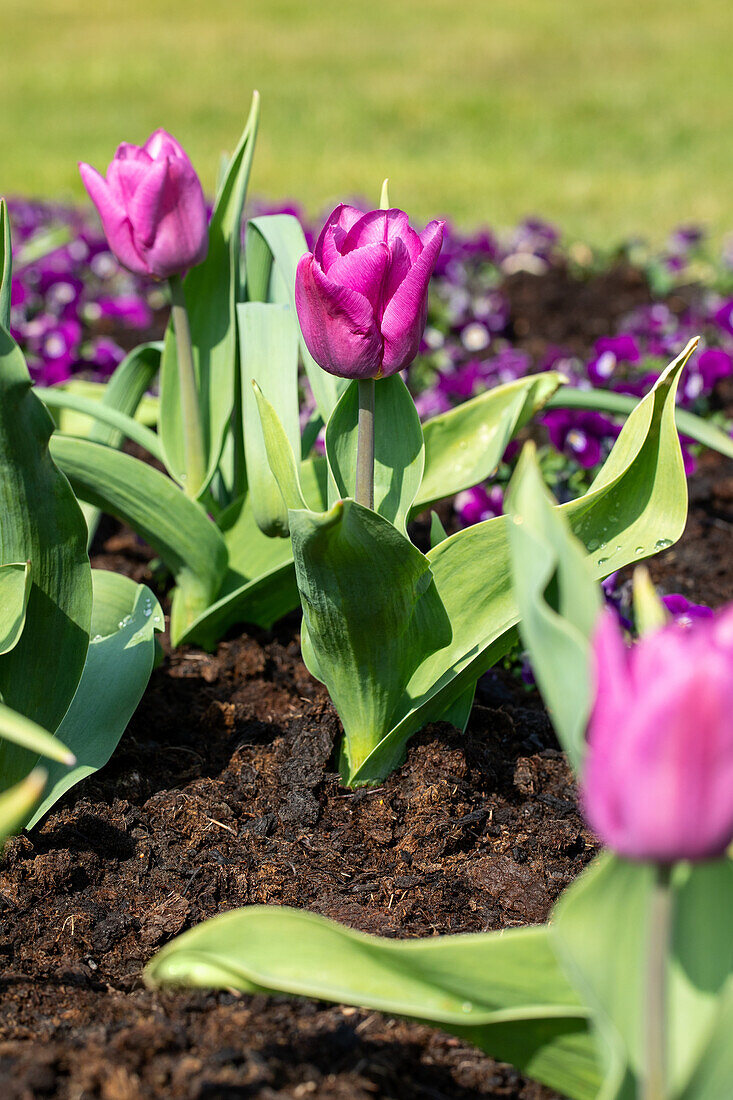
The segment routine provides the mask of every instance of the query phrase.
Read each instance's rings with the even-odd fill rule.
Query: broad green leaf
[[[412,510],[416,514],[438,501],[486,480],[499,464],[508,444],[514,436],[549,400],[563,380],[563,376],[554,372],[545,372],[499,386],[425,422],[423,429],[425,444],[425,466],[423,480]]]
[[[54,427],[50,415],[31,388],[31,382],[21,351],[5,330],[0,327],[0,564],[30,561],[32,572],[23,631],[16,645],[0,658],[0,697],[8,706],[54,733],[76,691],[88,647],[92,599],[91,572],[86,551],[86,525],[69,483],[50,458],[48,443]],[[30,770],[26,751],[4,743],[0,749],[0,773],[12,784]]]
[[[650,924],[655,870],[651,864],[628,862],[607,854],[599,859],[569,888],[555,908],[550,934],[556,951],[580,996],[597,1015],[610,1076],[619,1076],[619,1064],[624,1065],[639,1082],[644,1072],[645,963],[649,936],[654,934]],[[728,1000],[733,982],[733,938],[730,924],[733,901],[733,863],[729,859],[676,867],[673,878],[673,932],[667,967],[669,1100],[684,1096],[697,1100],[697,1092],[687,1089],[712,1045],[718,1046],[717,1026],[720,1009]],[[719,1048],[710,1052],[715,1059],[720,1054]]]
[[[240,298],[240,242],[242,213],[253,156],[259,117],[259,96],[255,91],[249,117],[239,143],[233,155],[217,198],[209,227],[209,247],[206,259],[188,273],[183,284],[192,338],[207,456],[207,473],[204,483],[196,489],[199,495],[204,492],[216,469],[234,405],[237,376],[236,304]],[[183,485],[185,471],[184,450],[175,335],[169,323],[160,369],[161,402],[160,433],[168,471]]]
[[[152,456],[162,462],[162,453],[158,435],[132,417],[104,403],[62,389],[35,387],[35,392],[49,409],[71,410],[100,423],[116,435],[125,437],[146,450]]]
[[[0,326],[9,331],[10,327],[11,301],[12,258],[12,250],[9,219],[7,205],[5,199],[0,198]]]
[[[207,649],[213,649],[216,643],[231,626],[240,623],[252,623],[268,629],[280,618],[300,605],[299,600],[290,541],[270,538],[262,534],[254,519],[249,496],[232,504],[219,518],[218,523],[222,531],[229,555],[229,567],[223,581],[219,598],[193,622],[180,639],[180,643],[193,641]],[[326,465],[322,458],[301,463],[300,479],[305,497],[312,508],[321,511],[327,508]]]
[[[571,532],[568,518],[557,506],[543,482],[533,444],[526,444],[511,482],[505,508],[512,522],[507,525],[512,579],[520,619],[519,630],[522,641],[529,653],[534,674],[561,744],[575,769],[579,769],[585,751],[585,731],[592,701],[592,661],[591,638],[603,601],[586,549]]]
[[[31,570],[30,561],[20,563],[10,563],[0,566],[0,656],[8,652],[17,644],[25,624],[26,611],[31,585]]]
[[[689,1082],[681,1095],[681,1100],[718,1100],[726,1095],[733,1079],[733,1044],[730,1039],[733,1032],[733,981],[729,980],[719,999],[715,1021],[708,1035],[705,1048]]]
[[[429,653],[448,642],[451,628],[436,592],[427,559],[388,520],[350,500],[343,500],[326,513],[290,510],[290,528],[298,587],[303,608],[304,631],[316,662],[317,676],[326,684],[344,726],[345,744],[341,765],[344,780],[351,785],[353,775],[390,728],[392,716],[407,681]]]
[[[288,509],[307,508],[301,487],[295,455],[291,443],[275,409],[255,381],[252,385],[255,395],[261,423],[263,441],[269,465]]]
[[[18,832],[22,827],[38,801],[44,789],[46,781],[46,772],[41,768],[36,768],[24,779],[11,788],[0,794],[0,853],[8,837]]]
[[[406,740],[427,722],[437,719],[461,692],[510,649],[515,639],[519,613],[512,587],[508,534],[509,517],[503,515],[460,531],[439,544],[426,555],[453,632],[451,643],[428,657],[413,674],[398,705],[393,728],[354,777],[356,783],[378,781],[401,761]],[[684,529],[687,506],[687,486],[674,418],[674,398],[680,373],[694,346],[693,341],[665,372],[628,419],[608,459],[588,493],[560,507],[576,537],[586,546],[594,575],[598,578],[673,544]]]
[[[448,536],[446,531],[437,513],[434,511],[431,512],[430,539],[430,543],[431,549],[434,548]]]
[[[249,255],[251,238],[255,247],[259,247],[254,242],[252,235],[259,235],[266,244],[287,290],[289,303],[295,315],[295,275],[298,261],[308,250],[301,226],[294,216],[282,214],[258,217],[250,220],[247,229],[247,250]],[[326,424],[340,396],[346,386],[346,382],[326,372],[314,361],[305,344],[298,325],[301,356],[313,393],[319,413]],[[263,276],[262,259],[257,264],[256,285],[251,296],[256,298],[262,294]],[[262,254],[260,246],[259,251],[260,258]]]
[[[278,906],[254,906],[222,914],[181,935],[156,955],[145,971],[148,985],[189,985],[210,988],[235,988],[251,994],[264,991],[310,996],[338,1003],[345,1003],[416,1019],[469,1039],[495,1058],[513,1063],[523,1072],[577,1100],[593,1100],[600,1082],[587,1023],[587,1012],[556,962],[545,926],[497,933],[434,937],[401,941],[365,935],[315,915]]]
[[[573,387],[562,387],[547,403],[547,408],[573,408],[588,409],[625,416],[630,415],[637,403],[633,396],[600,389],[581,389]],[[677,408],[675,412],[675,420],[680,433],[728,457],[733,459],[733,438],[715,424],[686,410]]]
[[[67,746],[47,731],[21,714],[0,703],[0,738],[19,746],[31,753],[56,761],[67,767],[75,762],[74,755]],[[0,789],[4,790],[8,786],[5,774],[0,774]]]
[[[127,355],[117,367],[108,383],[101,387],[100,399],[103,405],[139,420],[149,427],[158,422],[158,400],[147,393],[159,370],[162,347],[162,343],[147,343],[139,346]],[[93,441],[117,448],[122,444],[124,434],[107,424],[93,422],[89,430],[83,434]],[[82,509],[88,526],[88,545],[91,546],[99,521],[100,510],[84,502]],[[72,379],[66,386],[67,391],[76,389],[80,383]],[[62,429],[66,418],[62,415],[60,422]],[[92,391],[81,396],[93,396]],[[86,383],[87,387],[96,384]]]
[[[298,356],[297,325],[289,306],[262,302],[247,302],[237,306],[240,341],[240,354],[244,424],[244,438],[248,491],[255,521],[263,533],[270,536],[288,536],[287,509],[268,462],[253,381],[258,384],[277,414],[294,455],[299,455],[301,446],[298,399]]]
[[[424,452],[422,431],[414,402],[401,377],[397,374],[375,383],[374,509],[406,535],[407,520],[423,476]],[[334,409],[326,429],[326,453],[336,489],[331,501],[341,498],[353,498],[355,493],[358,425],[358,383],[352,381]]]
[[[470,718],[476,691],[476,681],[472,681],[451,703],[445,712],[441,715],[439,720],[451,724],[461,732],[465,732]]]
[[[171,617],[171,637],[174,645],[195,618],[211,605],[218,596],[227,566],[227,550],[220,532],[198,503],[191,500],[167,477],[151,466],[115,449],[81,439],[56,435],[51,441],[51,452],[79,497],[128,524],[154,549],[175,576],[177,587],[175,592]]]
[[[158,602],[148,588],[120,574],[93,570],[94,606],[92,621],[92,639],[78,690],[58,730],[59,736],[76,755],[76,764],[71,769],[52,764],[49,768],[49,783],[45,797],[27,824],[31,829],[67,790],[105,765],[114,751],[147,686],[155,656],[155,632],[164,629],[164,617]]]

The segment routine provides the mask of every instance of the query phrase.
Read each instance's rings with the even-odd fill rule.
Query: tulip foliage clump
[[[416,349],[425,322],[428,281],[442,230],[436,222],[418,238],[403,212],[389,208],[365,214],[342,206],[329,218],[312,254],[298,264],[295,297],[305,341],[327,371],[352,379],[326,424],[325,443],[328,472],[328,508],[313,510],[301,485],[295,453],[268,397],[275,390],[269,382],[256,389],[270,467],[286,504],[303,617],[302,648],[308,669],[327,686],[345,728],[340,768],[346,785],[376,783],[400,762],[406,740],[428,721],[443,719],[465,725],[477,678],[512,647],[520,614],[511,574],[511,522],[503,515],[448,537],[434,524],[431,549],[425,555],[409,540],[408,519],[444,495],[447,482],[456,490],[456,475],[470,467],[473,484],[478,464],[497,465],[519,416],[500,405],[501,390],[490,391],[483,409],[470,402],[422,425],[400,373]],[[598,578],[676,541],[684,526],[686,511],[685,481],[674,417],[675,392],[680,374],[695,345],[691,343],[638,405],[588,493],[563,508]],[[528,379],[513,386],[525,398]]]
[[[126,577],[91,569],[86,547],[87,531],[82,512],[67,481],[50,456],[48,445],[55,424],[34,391],[22,353],[9,333],[9,295],[11,260],[5,205],[0,206],[0,528],[0,839],[18,827],[36,822],[65,791],[104,764],[114,750],[148,682],[155,654],[155,631],[163,628],[163,615],[151,591]]]

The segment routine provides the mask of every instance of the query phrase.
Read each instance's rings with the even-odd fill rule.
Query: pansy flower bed
[[[383,188],[379,209],[344,203],[313,227],[294,210],[244,205],[258,122],[257,101],[210,208],[184,149],[165,131],[119,149],[106,174],[81,166],[94,212],[16,201],[1,216],[0,309],[0,829],[7,839],[0,874],[3,985],[0,1003],[0,1088],[8,1097],[458,1098],[712,1100],[729,1081],[731,843],[733,795],[730,526],[733,393],[733,283],[725,257],[711,259],[699,231],[683,227],[656,253],[635,242],[605,256],[563,241],[555,228],[533,218],[508,233],[461,233],[437,219],[418,232]]]

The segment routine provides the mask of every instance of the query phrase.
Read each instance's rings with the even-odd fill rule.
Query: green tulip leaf
[[[304,633],[308,637],[303,653],[312,672],[326,684],[344,726],[345,745],[341,763],[342,774],[347,784],[391,727],[393,713],[407,682],[427,655],[450,640],[450,624],[436,592],[427,559],[388,520],[348,499],[339,502],[326,513],[290,510],[290,528],[298,587],[303,608]]]
[[[240,353],[244,423],[244,442],[248,489],[255,521],[263,533],[270,536],[288,536],[287,509],[268,462],[256,397],[252,384],[256,382],[268,397],[278,417],[295,455],[299,455],[301,444],[298,399],[298,349],[297,326],[290,306],[263,302],[247,302],[237,306],[240,341]]]
[[[509,543],[509,517],[501,516],[459,531],[426,554],[439,596],[452,627],[452,641],[425,659],[409,679],[394,716],[395,725],[353,777],[355,783],[378,782],[403,759],[405,741],[427,722],[437,720],[464,690],[513,646],[520,614],[513,589]],[[599,578],[670,545],[683,533],[687,509],[687,486],[674,417],[674,401],[679,375],[695,345],[694,340],[664,373],[628,419],[608,459],[587,494],[560,507],[574,535],[585,545],[594,575]]]
[[[41,819],[66,791],[105,765],[114,751],[147,686],[155,659],[155,632],[164,629],[164,617],[158,602],[148,588],[122,575],[94,569],[94,607],[92,619],[92,638],[78,690],[58,730],[59,736],[77,757],[72,768],[49,765],[49,782],[46,795],[28,823],[30,829]]]
[[[337,1003],[345,1003],[419,1020],[468,1039],[495,1058],[513,1063],[523,1072],[576,1100],[591,1100],[598,1095],[599,1075],[585,1009],[558,965],[545,927],[512,930],[500,933],[434,937],[401,941],[365,935],[315,915],[277,906],[254,906],[219,915],[175,939],[154,957],[144,973],[148,984],[234,989],[248,993],[271,992],[310,996]]]
[[[567,891],[556,906],[550,928],[551,940],[570,980],[597,1017],[601,1044],[600,1058],[617,1090],[626,1072],[639,1084],[643,1078],[645,1057],[645,965],[650,935],[655,870],[652,864],[630,862],[608,855],[599,858]],[[667,963],[669,1100],[681,1097],[697,1100],[706,1094],[691,1087],[695,1077],[706,1076],[705,1059],[709,1058],[713,1067],[720,1056],[719,1016],[722,1005],[728,1004],[733,986],[733,938],[730,932],[730,914],[733,907],[733,863],[726,858],[706,863],[676,866],[672,880],[673,929]],[[616,1096],[608,1082],[608,1096]],[[730,1033],[726,1035],[726,1048],[730,1047]]]
[[[41,768],[36,768],[25,778],[9,789],[0,794],[0,853],[8,838],[20,830],[40,798],[46,784],[46,772]]]
[[[665,626],[670,621],[670,617],[665,606],[660,598],[645,566],[639,566],[634,570],[633,581],[633,610],[635,626],[639,635],[655,632]]]
[[[207,258],[187,274],[183,286],[190,327],[207,456],[207,471],[203,485],[195,487],[199,496],[205,491],[217,467],[235,403],[237,368],[236,304],[240,299],[240,243],[242,214],[253,156],[259,117],[259,95],[254,93],[250,114],[240,141],[232,157],[218,194],[209,227],[209,244]],[[160,367],[160,435],[168,470],[182,485],[185,481],[185,456],[175,333],[169,323]]]
[[[6,331],[0,327],[0,565],[31,562],[31,580],[22,632],[12,649],[0,656],[0,696],[6,705],[50,732],[55,732],[76,691],[88,648],[92,601],[91,571],[86,551],[86,524],[71,488],[52,460],[48,446],[54,425],[50,415],[32,389],[29,375],[20,350]],[[0,747],[0,773],[9,785],[19,780],[30,771],[27,751],[4,741]]]
[[[576,771],[580,768],[585,748],[585,732],[591,705],[592,657],[591,638],[603,601],[586,549],[572,533],[568,518],[557,506],[543,482],[533,444],[526,444],[511,482],[505,508],[511,520],[507,526],[513,587],[520,617],[519,630],[523,644],[529,653],[534,674],[561,744]]]
[[[158,435],[134,418],[102,401],[98,401],[60,388],[35,387],[35,392],[50,410],[68,410],[92,419],[108,429],[108,435],[128,439],[144,449],[153,457],[162,462],[162,452]]]
[[[299,601],[290,541],[266,537],[258,527],[253,514],[250,498],[247,494],[223,512],[218,521],[229,553],[229,567],[222,583],[219,598],[204,612],[200,614],[180,638],[180,643],[195,642],[207,649],[213,649],[224,633],[234,624],[249,623],[269,629],[279,618],[298,607]],[[326,470],[325,460],[321,457],[301,463],[299,479],[310,507],[320,511],[327,507]]]
[[[80,498],[127,523],[156,551],[174,575],[177,587],[174,593],[171,617],[171,637],[174,645],[194,620],[213,603],[218,596],[227,566],[227,550],[220,532],[198,503],[191,500],[168,478],[153,467],[117,450],[86,440],[56,434],[51,441],[51,452]]]
[[[414,402],[401,377],[397,374],[375,382],[374,510],[392,523],[406,536],[407,519],[420,486],[423,474],[424,451],[422,430]],[[340,498],[353,498],[355,494],[358,426],[358,384],[353,380],[340,399],[327,425],[325,441],[327,458],[335,486],[331,504]]]
[[[300,481],[298,467],[293,447],[274,407],[263,393],[255,380],[252,384],[255,395],[261,423],[263,441],[269,465],[281,493],[283,501],[288,509],[307,508]]]
[[[74,753],[56,737],[23,715],[0,703],[0,738],[22,747],[30,753],[55,761],[67,767],[75,762]],[[0,789],[5,790],[8,785],[5,775],[0,775]]]
[[[6,200],[0,198],[0,326],[8,332],[10,328],[11,302],[12,260],[12,252],[9,217]]]
[[[11,563],[0,566],[0,656],[10,651],[17,643],[24,627],[31,582],[31,562]]]
[[[248,299],[264,297],[265,287],[269,293],[272,276],[263,256],[262,243],[264,241],[287,294],[287,300],[293,312],[297,316],[295,304],[295,282],[297,263],[308,250],[303,231],[297,219],[290,215],[281,214],[258,217],[250,220],[247,229],[248,271],[250,266],[249,258],[254,249],[254,267],[253,286],[248,285]],[[310,355],[298,325],[301,356],[319,413],[326,424],[347,384],[345,380],[336,377],[321,369]]]
[[[412,510],[414,514],[424,510],[436,502],[473,486],[489,478],[500,462],[509,442],[537,411],[544,407],[563,381],[563,376],[554,372],[545,372],[496,387],[426,421],[423,426],[425,445],[425,468],[421,486]]]

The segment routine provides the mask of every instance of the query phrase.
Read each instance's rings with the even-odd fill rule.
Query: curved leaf
[[[544,927],[485,934],[435,937],[403,941],[367,936],[313,914],[275,906],[254,906],[220,915],[183,934],[157,954],[145,970],[148,985],[183,985],[296,994],[393,1013],[423,1021],[469,1039],[494,1057],[512,1063],[531,1076],[579,1100],[590,1100],[597,1095],[598,1072],[587,1027],[587,1013],[556,961]]]
[[[51,451],[79,497],[128,524],[156,551],[174,575],[177,586],[171,618],[171,637],[174,645],[193,620],[217,599],[227,566],[227,552],[221,533],[199,505],[185,496],[175,483],[151,466],[117,450],[78,438],[55,435],[51,441]]]
[[[423,434],[414,402],[400,374],[377,381],[375,386],[374,495],[374,510],[392,523],[406,536],[407,519],[423,479],[424,457]],[[326,453],[336,490],[330,502],[335,503],[336,498],[353,498],[355,494],[358,426],[358,384],[353,380],[340,399],[329,420],[326,431]]]
[[[490,477],[501,460],[508,443],[539,409],[546,405],[565,377],[555,372],[545,372],[496,387],[444,413],[427,420],[423,425],[425,444],[425,468],[422,483],[412,511],[418,513],[437,501],[469,488]]]
[[[49,409],[66,409],[88,417],[110,429],[109,434],[127,438],[144,449],[155,458],[162,461],[162,453],[158,435],[135,419],[101,401],[97,401],[62,389],[35,387],[34,391]]]
[[[506,510],[512,521],[508,526],[511,573],[520,620],[519,633],[530,657],[534,674],[561,744],[577,772],[585,751],[585,732],[591,705],[591,638],[603,600],[584,546],[572,535],[567,517],[557,506],[543,482],[533,445],[528,443],[524,448],[512,480],[506,502]]]
[[[263,536],[255,521],[249,497],[245,495],[226,510],[218,519],[229,554],[229,567],[223,581],[219,598],[196,619],[180,638],[180,643],[193,641],[207,649],[213,649],[216,643],[231,626],[240,623],[252,623],[268,629],[281,617],[299,606],[299,600],[290,541]],[[314,509],[323,510],[327,507],[327,471],[324,458],[304,461],[300,467],[300,479],[305,497]]]
[[[0,327],[0,564],[31,561],[32,576],[23,631],[16,645],[0,658],[0,695],[5,704],[54,733],[77,688],[87,651],[92,600],[91,572],[86,551],[86,523],[69,484],[50,458],[48,443],[53,430],[52,418],[31,389],[31,382],[21,351],[5,330]],[[12,783],[29,772],[27,752],[4,743],[0,749],[0,772]]]
[[[0,198],[0,326],[9,331],[10,327],[11,303],[12,260],[12,250],[9,219],[7,205],[5,198]]]
[[[394,711],[406,683],[427,655],[450,641],[451,628],[435,589],[427,559],[389,521],[349,499],[340,501],[326,514],[292,509],[289,515],[294,562],[308,640],[303,656],[314,655],[318,677],[326,684],[344,726],[345,746],[340,767],[346,784],[351,784],[353,775],[389,730]]]
[[[164,617],[158,602],[146,586],[137,584],[123,575],[97,570],[93,570],[94,608],[92,623],[92,639],[78,690],[58,730],[59,735],[76,756],[76,765],[69,769],[53,764],[49,767],[49,783],[46,795],[27,824],[31,829],[67,790],[106,764],[116,747],[145,690],[152,670],[155,654],[155,632],[164,629]]]
[[[41,768],[36,768],[24,779],[14,786],[0,794],[0,853],[8,837],[18,832],[38,801],[44,789],[46,781],[46,771]]]
[[[239,143],[232,157],[217,197],[209,228],[209,247],[206,259],[187,274],[183,286],[190,326],[207,455],[207,473],[203,484],[196,489],[199,495],[204,492],[216,469],[234,405],[237,376],[236,304],[240,297],[240,241],[242,214],[253,156],[259,118],[259,96],[255,91],[249,116]],[[185,479],[184,448],[175,334],[169,323],[160,369],[160,436],[168,470],[182,485]]]
[[[60,763],[67,767],[75,762],[74,754],[61,741],[29,719],[0,702],[0,738],[18,745],[32,753]],[[5,790],[8,784],[4,775],[0,775],[0,789]]]
[[[262,388],[276,411],[294,453],[299,456],[301,446],[298,399],[298,357],[297,328],[289,306],[262,302],[248,302],[236,306],[239,329],[245,452],[248,490],[254,517],[259,528],[268,536],[288,536],[287,509],[268,463],[253,381]]]
[[[428,657],[413,675],[397,708],[395,725],[353,779],[356,783],[378,781],[400,762],[405,741],[428,721],[437,720],[459,694],[511,647],[519,614],[512,586],[508,533],[509,518],[503,515],[458,532],[435,547],[427,555],[438,593],[454,631],[451,643]],[[672,544],[684,530],[687,508],[687,487],[674,417],[674,399],[680,372],[696,344],[694,340],[664,373],[627,420],[611,454],[587,494],[560,507],[576,537],[586,546],[594,575],[599,578]],[[476,565],[490,562],[490,568]]]
[[[22,563],[10,563],[0,566],[0,656],[10,651],[17,643],[24,627],[31,582],[31,567],[29,562]]]

